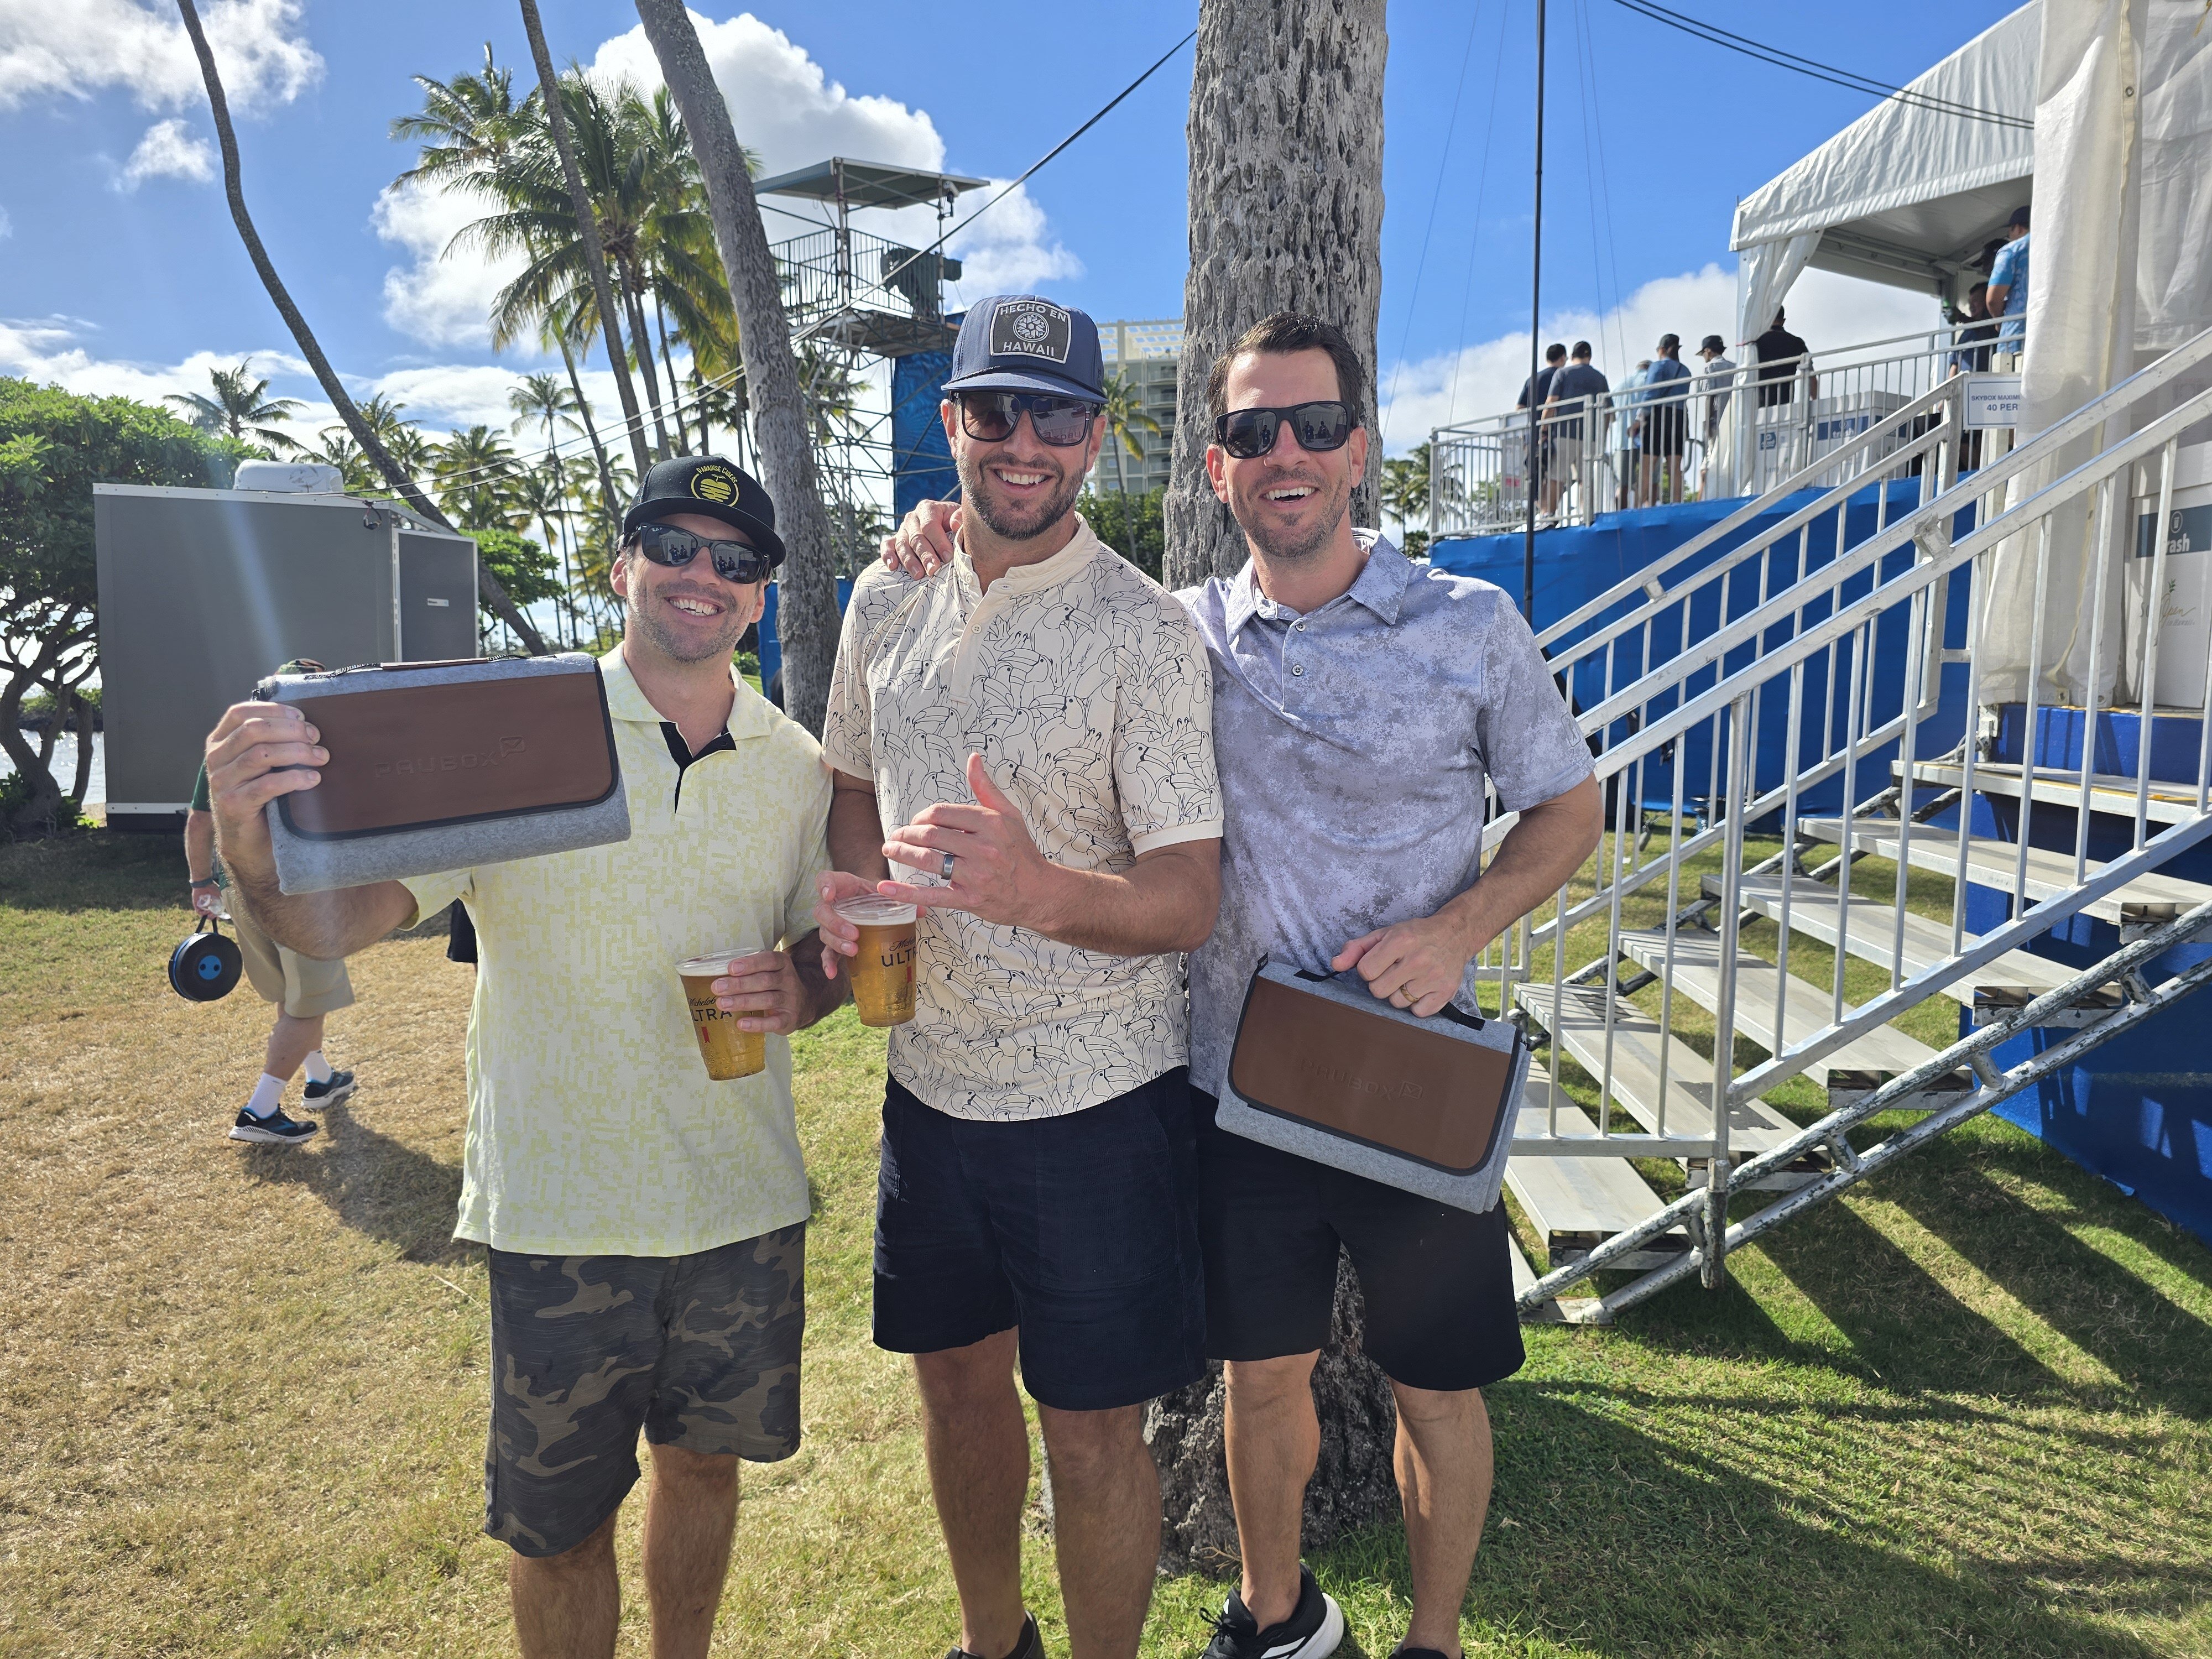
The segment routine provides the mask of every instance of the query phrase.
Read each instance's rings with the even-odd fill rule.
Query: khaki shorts
[[[343,962],[307,958],[275,942],[248,919],[230,909],[230,919],[247,979],[264,1000],[281,1006],[283,1012],[295,1018],[313,1018],[351,1006],[355,1000]]]

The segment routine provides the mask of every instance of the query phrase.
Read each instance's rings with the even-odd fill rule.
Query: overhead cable
[[[1850,89],[1940,113],[2024,131],[2033,131],[2033,121],[2029,118],[1972,106],[1911,88],[1897,86],[1759,42],[1656,3],[1656,0],[1614,0],[1616,3],[1644,17],[1764,63]]]

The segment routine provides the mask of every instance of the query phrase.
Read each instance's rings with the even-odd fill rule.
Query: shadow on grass
[[[322,1115],[323,1132],[307,1148],[250,1148],[246,1154],[253,1177],[270,1182],[304,1186],[327,1204],[343,1224],[396,1247],[404,1260],[428,1263],[466,1260],[483,1247],[451,1237],[462,1184],[462,1171],[362,1124],[343,1106]]]
[[[0,843],[0,905],[25,910],[106,910],[176,909],[180,915],[187,877],[180,840],[172,836],[126,834],[93,830],[43,840]]]
[[[2025,1656],[2094,1655],[2132,1659],[2157,1651],[2134,1638],[2051,1612],[2035,1587],[2057,1583],[2111,1610],[2118,1603],[2142,1614],[2172,1614],[2201,1602],[2212,1576],[2189,1569],[2145,1579],[2140,1565],[2088,1537],[2073,1555],[2041,1553],[2030,1567],[1980,1556],[1939,1538],[1908,1542],[1825,1499],[1815,1480],[1794,1486],[1753,1478],[1692,1449],[1690,1434],[1664,1440],[1632,1427],[1617,1413],[1686,1402],[1679,1396],[1647,1401],[1596,1383],[1508,1382],[1487,1392],[1501,1452],[1496,1492],[1466,1612],[1478,1632],[1510,1650],[1521,1644],[1617,1656],[1911,1656],[1982,1651]],[[1410,1606],[1412,1575],[1401,1528],[1387,1525],[1358,1534],[1316,1560],[1319,1576],[1341,1595],[1373,1585],[1363,1599]],[[1728,1434],[1732,1402],[1701,1401],[1715,1433]],[[1863,1429],[1875,1436],[1888,1410],[1876,1406]]]

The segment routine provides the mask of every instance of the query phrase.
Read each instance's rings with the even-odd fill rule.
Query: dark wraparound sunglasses
[[[1029,412],[1037,439],[1055,448],[1074,447],[1086,441],[1098,405],[1081,399],[1038,393],[986,391],[959,393],[957,398],[963,430],[970,438],[992,443],[1011,438],[1022,411]]]
[[[670,526],[650,524],[640,527],[635,535],[641,551],[649,562],[676,569],[688,566],[702,550],[709,553],[715,574],[732,583],[744,586],[765,580],[773,571],[775,562],[768,555],[744,542],[732,540],[708,540],[687,531]]]
[[[1314,453],[1340,449],[1347,441],[1353,424],[1344,403],[1322,400],[1284,408],[1259,408],[1232,410],[1216,419],[1215,438],[1232,458],[1249,459],[1267,455],[1274,448],[1280,431],[1287,423],[1303,448]]]

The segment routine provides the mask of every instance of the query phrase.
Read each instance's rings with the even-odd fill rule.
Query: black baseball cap
[[[625,538],[640,526],[677,514],[696,514],[716,519],[744,532],[755,547],[776,564],[784,561],[785,549],[776,532],[774,505],[764,488],[746,471],[718,457],[686,455],[659,462],[647,470],[636,496],[623,517],[622,530]]]
[[[952,354],[951,373],[943,386],[946,393],[988,390],[1026,392],[1104,402],[1103,357],[1096,323],[1086,314],[1033,295],[993,295],[971,307],[963,319]]]
[[[1699,349],[1702,351],[1711,351],[1717,353],[1724,353],[1726,347],[1723,337],[1717,334],[1710,334],[1704,337]]]

